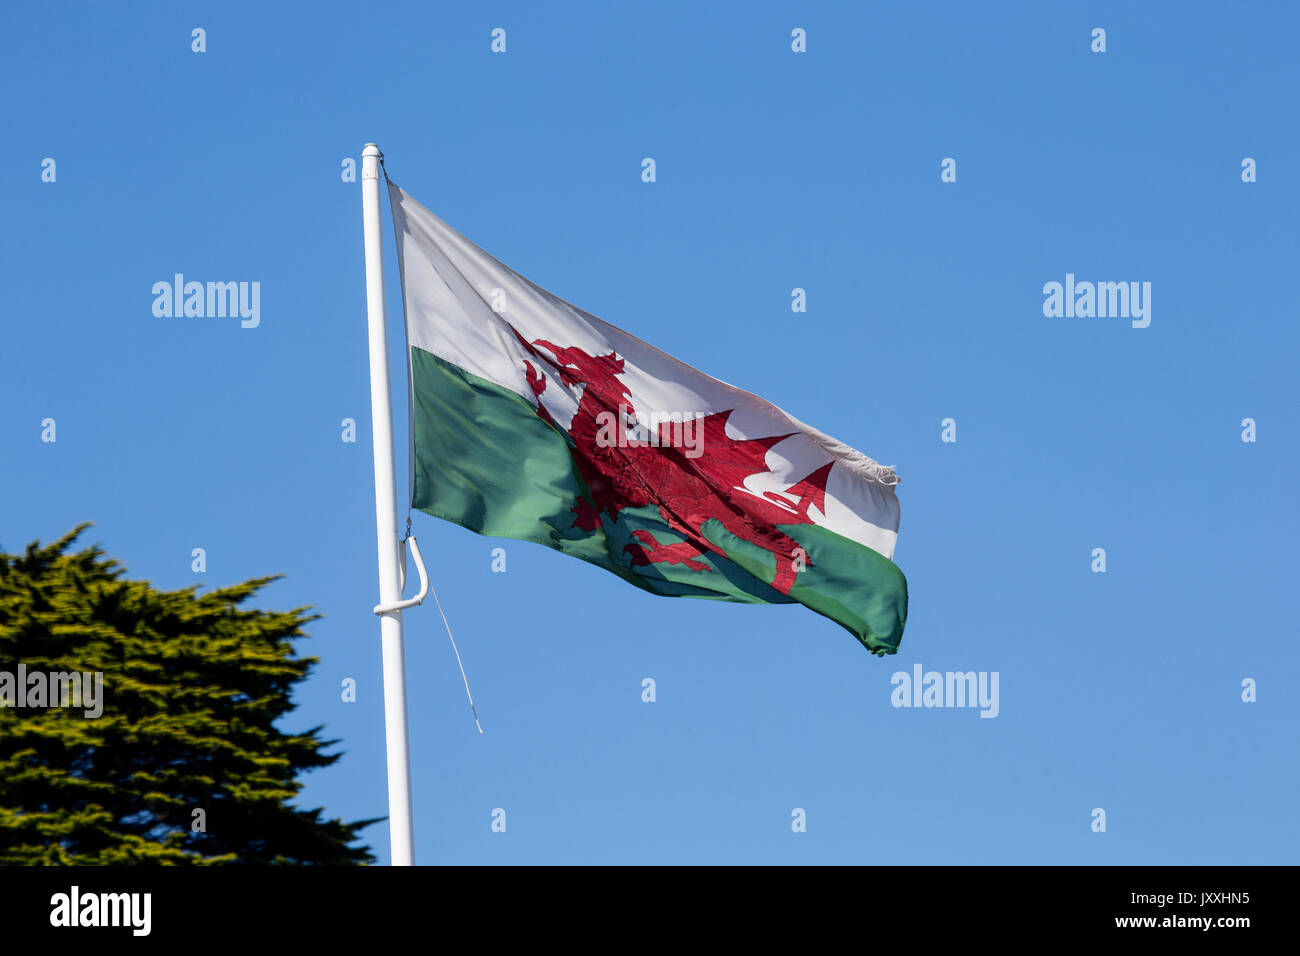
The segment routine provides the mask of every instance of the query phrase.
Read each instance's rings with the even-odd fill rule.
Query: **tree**
[[[239,607],[276,577],[257,578],[199,596],[196,586],[168,592],[124,577],[124,569],[96,546],[69,553],[84,524],[45,548],[34,541],[21,556],[0,553],[0,864],[353,864],[374,862],[368,847],[354,845],[358,831],[377,820],[346,823],[291,804],[301,790],[299,773],[334,763],[341,755],[324,752],[338,741],[320,739],[321,726],[296,734],[278,730],[274,724],[292,710],[291,692],[319,659],[294,656],[292,640],[306,636],[302,627],[317,618],[307,607],[281,613]],[[95,699],[95,673],[102,674],[102,693]]]

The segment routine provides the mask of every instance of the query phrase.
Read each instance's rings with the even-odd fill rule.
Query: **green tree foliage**
[[[274,724],[292,710],[291,692],[319,659],[294,656],[292,642],[316,616],[304,608],[282,613],[240,609],[272,576],[198,595],[196,586],[168,592],[123,577],[124,569],[97,547],[69,552],[84,525],[49,546],[29,545],[21,556],[0,553],[0,864],[349,864],[374,862],[367,846],[355,846],[358,831],[376,820],[343,823],[294,806],[301,772],[335,763],[339,755],[324,752],[336,742],[319,738],[320,726],[295,735],[277,729]],[[6,691],[3,671],[16,676],[20,662],[31,672],[103,672],[103,715],[88,719],[85,707],[16,707],[17,697]],[[207,832],[195,832],[201,818]]]

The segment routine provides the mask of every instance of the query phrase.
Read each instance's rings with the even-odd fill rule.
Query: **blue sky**
[[[1207,4],[796,5],[398,4],[52,4],[14,7],[2,38],[1,269],[9,305],[0,368],[0,545],[11,551],[93,519],[89,537],[159,587],[191,585],[190,550],[207,549],[206,588],[282,571],[262,607],[313,605],[324,614],[300,649],[323,660],[300,694],[293,727],[324,723],[346,756],[310,778],[304,802],[350,820],[386,813],[359,184],[340,181],[340,162],[378,141],[395,182],[495,256],[557,294],[897,468],[903,517],[896,560],[910,581],[910,617],[899,655],[875,659],[834,623],[798,606],[757,607],[651,597],[603,571],[532,544],[485,539],[418,513],[414,522],[463,655],[487,735],[477,736],[450,648],[433,604],[406,615],[417,860],[424,863],[1295,863],[1298,840],[1295,568],[1296,472],[1295,177],[1296,5],[1269,1],[1239,9]],[[153,316],[151,286],[180,272],[192,279],[261,282],[261,324]],[[890,675],[919,663],[927,669],[999,672],[1000,711],[892,708]],[[1151,320],[1044,318],[1042,285],[1070,273],[1082,280],[1151,282]],[[400,298],[385,207],[390,343],[401,382]],[[342,418],[358,420],[358,443],[340,441]],[[793,287],[807,289],[808,312],[790,312]],[[358,680],[358,703],[340,701],[343,678]],[[494,27],[507,30],[507,53],[489,52]],[[507,549],[507,574],[490,572],[495,546]],[[642,158],[657,160],[657,183],[641,182]],[[1258,182],[1242,183],[1242,158],[1257,160]],[[939,181],[944,157],[957,160],[957,182]],[[790,51],[793,28],[807,30],[807,53]],[[1089,50],[1094,27],[1107,30],[1105,54]],[[40,442],[45,417],[57,420],[57,443]],[[1095,547],[1107,549],[1107,573],[1090,571]],[[191,52],[192,28],[206,29],[207,52]],[[940,442],[940,420],[952,417],[958,441]],[[386,862],[386,827],[366,834]],[[656,680],[657,702],[641,702],[642,678]],[[405,438],[398,437],[400,495],[405,495]],[[792,809],[806,810],[807,832],[791,832]],[[43,158],[56,159],[57,181],[41,182]],[[1244,417],[1257,421],[1257,442],[1241,441]],[[1256,680],[1258,701],[1242,702],[1242,679]]]

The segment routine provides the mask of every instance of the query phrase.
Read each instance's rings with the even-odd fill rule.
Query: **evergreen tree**
[[[299,773],[334,763],[340,755],[324,753],[337,741],[320,739],[320,726],[301,733],[286,733],[273,725],[292,710],[291,692],[319,659],[294,656],[292,640],[304,636],[303,626],[319,617],[302,608],[282,613],[239,608],[274,577],[259,578],[199,596],[196,586],[168,592],[123,577],[124,569],[97,547],[68,552],[86,524],[46,547],[33,542],[22,555],[0,554],[0,864],[217,864],[222,863],[349,864],[374,862],[368,847],[354,845],[358,831],[376,820],[348,823],[291,805],[301,789]],[[87,700],[56,686],[42,695],[32,673],[103,672],[102,715],[87,718]],[[20,662],[25,668],[31,693],[21,702],[15,685]],[[64,700],[81,706],[47,706]]]

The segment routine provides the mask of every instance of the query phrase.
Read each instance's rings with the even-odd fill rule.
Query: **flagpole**
[[[373,449],[375,484],[380,605],[392,605],[401,601],[401,543],[398,538],[394,447],[384,299],[380,188],[380,149],[371,142],[363,147],[362,188]],[[402,614],[400,608],[380,614],[382,652],[391,866],[408,866],[414,864]]]

